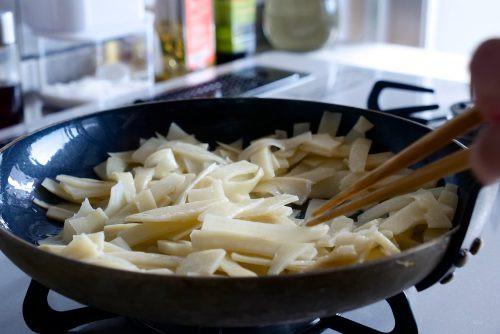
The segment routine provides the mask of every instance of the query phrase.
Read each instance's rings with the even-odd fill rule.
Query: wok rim
[[[146,278],[163,277],[161,279],[189,281],[200,283],[218,281],[239,281],[243,282],[251,280],[270,281],[287,280],[297,278],[303,278],[325,276],[336,274],[343,271],[358,270],[372,266],[377,266],[385,263],[396,262],[402,258],[427,248],[443,242],[449,242],[452,236],[459,229],[460,223],[450,230],[436,238],[396,254],[382,257],[377,259],[364,262],[302,272],[283,275],[271,275],[252,277],[193,276],[187,276],[174,274],[170,275],[131,271],[107,267],[72,259],[42,250],[36,245],[21,238],[9,231],[2,216],[0,216],[0,237],[5,238],[16,244],[16,247],[22,246],[27,247],[36,253],[47,255],[61,261],[84,266],[91,270],[98,270],[114,272]],[[76,122],[95,117],[101,114],[110,114],[117,111],[133,110],[135,107],[162,104],[204,102],[244,101],[291,102],[296,102],[310,104],[320,104],[326,107],[347,108],[365,112],[371,112],[386,117],[391,117],[400,121],[409,123],[429,131],[433,131],[433,129],[415,121],[396,115],[380,111],[324,102],[303,100],[272,98],[244,97],[222,98],[186,99],[166,101],[156,101],[133,104],[100,111],[51,124],[18,137],[1,148],[0,155],[20,141],[49,129],[57,127],[67,123]],[[467,146],[456,140],[450,142],[462,150]],[[401,263],[402,267],[408,264]]]

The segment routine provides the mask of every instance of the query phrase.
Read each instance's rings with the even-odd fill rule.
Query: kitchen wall
[[[427,48],[442,51],[465,54],[470,54],[482,40],[492,37],[500,37],[500,22],[499,18],[500,8],[500,1],[496,0],[426,0],[424,4],[425,18],[425,27],[423,33],[424,37],[423,46]]]
[[[345,42],[373,42],[392,43],[413,46],[421,46],[421,36],[422,0],[380,0],[376,1],[368,0],[340,0],[340,17],[339,40]]]
[[[381,42],[424,47],[429,49],[466,54],[470,54],[479,42],[491,36],[500,36],[500,25],[497,18],[500,8],[500,1],[496,0],[345,0],[339,0],[340,12],[339,33],[337,38],[329,40],[329,44],[333,46],[340,42]],[[38,58],[38,40],[22,22],[22,14],[20,10],[20,0],[0,0],[0,10],[10,10],[15,12],[17,23],[17,32],[21,55],[23,59],[23,71],[27,78],[25,88],[36,87],[36,62]],[[82,46],[64,42],[56,42],[52,41],[44,47],[54,56],[46,63],[49,64],[71,59],[73,69],[83,72],[89,65],[84,60],[89,50]],[[262,34],[260,34],[260,51],[264,51],[270,48]],[[60,65],[49,72],[60,78],[65,76]],[[265,0],[257,0],[262,9]],[[68,80],[73,75],[69,73]]]

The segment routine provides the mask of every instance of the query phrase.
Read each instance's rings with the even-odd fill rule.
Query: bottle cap
[[[0,46],[4,46],[14,44],[16,43],[15,31],[14,18],[12,12],[6,11],[8,12],[0,12]]]

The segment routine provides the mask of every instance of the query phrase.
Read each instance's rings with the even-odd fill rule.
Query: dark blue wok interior
[[[347,107],[313,102],[263,99],[217,99],[168,102],[136,105],[104,112],[55,125],[28,136],[7,147],[0,155],[0,225],[22,239],[32,243],[49,234],[56,234],[62,225],[45,219],[45,210],[32,203],[34,197],[50,202],[58,202],[56,198],[39,186],[45,177],[53,178],[61,173],[79,176],[95,177],[92,168],[107,158],[106,153],[133,149],[138,146],[139,138],[149,138],[157,132],[165,134],[172,120],[201,140],[213,144],[217,141],[230,142],[242,137],[247,141],[273,133],[275,129],[287,130],[291,134],[293,124],[299,122],[311,122],[315,131],[324,110],[343,113],[340,134],[346,134],[361,114],[376,125],[367,136],[373,140],[378,151],[389,150],[397,152],[430,130],[420,125],[383,114]],[[479,187],[467,172],[452,177],[451,181],[460,186],[460,205],[454,223],[468,224]],[[457,149],[459,145],[455,143],[440,151],[438,156]]]

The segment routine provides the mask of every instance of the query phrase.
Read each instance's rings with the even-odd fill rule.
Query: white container
[[[28,25],[33,29],[36,34],[61,37],[66,36],[70,39],[74,36],[77,36],[73,39],[99,39],[112,37],[121,31],[125,34],[144,23],[145,6],[143,0],[21,0],[23,18]]]

